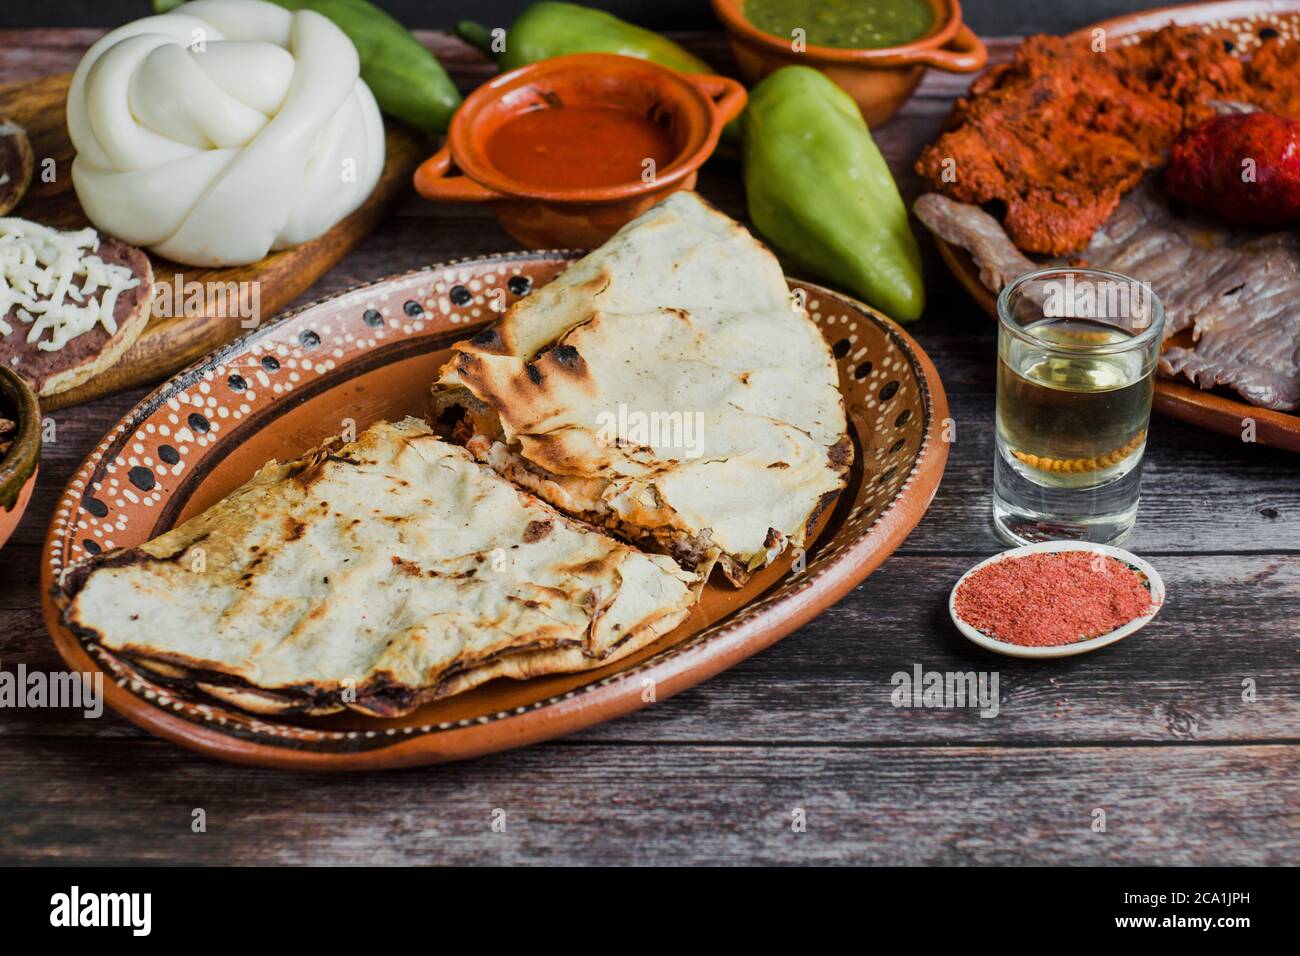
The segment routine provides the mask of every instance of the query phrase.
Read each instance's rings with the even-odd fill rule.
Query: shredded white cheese
[[[11,311],[27,326],[26,343],[44,351],[60,350],[71,340],[101,325],[111,336],[118,329],[113,315],[117,296],[140,283],[128,267],[108,264],[92,253],[99,249],[99,235],[92,227],[73,232],[60,231],[20,218],[0,218],[0,336],[10,335],[15,329],[5,321]]]

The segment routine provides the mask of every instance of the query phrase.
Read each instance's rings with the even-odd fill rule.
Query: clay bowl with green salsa
[[[855,99],[869,125],[883,123],[908,99],[929,67],[957,73],[977,72],[987,64],[987,48],[963,22],[959,0],[711,0],[715,13],[723,23],[740,71],[751,84],[784,65],[800,64],[821,70]]]

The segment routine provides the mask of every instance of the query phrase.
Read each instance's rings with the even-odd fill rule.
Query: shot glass
[[[1077,268],[1049,268],[1023,275],[1005,287],[998,298],[999,326],[993,507],[994,526],[1001,537],[1015,545],[1064,538],[1112,545],[1126,537],[1136,520],[1143,458],[1149,424],[1155,374],[1165,319],[1163,305],[1147,284],[1117,273]]]

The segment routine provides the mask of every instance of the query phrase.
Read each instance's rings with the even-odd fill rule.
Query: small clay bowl
[[[1165,585],[1159,573],[1146,561],[1127,551],[1112,546],[1079,541],[1059,540],[1036,543],[1007,550],[982,561],[963,574],[950,592],[949,603],[950,616],[959,631],[972,642],[988,650],[1008,656],[1035,659],[1058,658],[1078,655],[1105,647],[1133,634],[1151,621],[1163,606],[1166,596]],[[1138,572],[1144,579],[1152,598],[1153,608],[1149,614],[1138,617],[1116,629],[1089,639],[1053,646],[1022,646],[990,637],[962,619],[955,608],[957,591],[969,576],[992,563],[1036,553],[1058,553],[1070,551],[1087,551],[1112,557]]]
[[[648,61],[603,53],[567,55],[533,63],[495,78],[472,92],[454,115],[445,145],[417,169],[413,181],[418,194],[434,202],[489,202],[504,228],[527,248],[593,248],[603,243],[620,227],[674,191],[694,187],[699,166],[715,151],[722,128],[742,111],[748,96],[740,82],[720,76],[684,74]],[[522,112],[567,105],[617,107],[655,118],[668,127],[676,150],[675,158],[649,182],[641,180],[601,187],[544,187],[510,178],[490,160],[485,145],[494,131]]]
[[[767,33],[754,26],[744,15],[744,0],[711,0],[715,13],[723,23],[740,72],[752,84],[781,67],[797,64],[819,69],[853,97],[870,127],[887,121],[911,95],[929,66],[952,73],[973,73],[986,66],[989,52],[981,40],[963,22],[959,0],[929,0],[935,15],[930,33],[908,44],[885,48],[853,49],[808,45],[799,53],[793,49],[792,39]]]
[[[0,417],[9,417],[15,413],[18,430],[13,444],[5,454],[0,456],[0,546],[4,545],[18,524],[29,503],[36,480],[40,451],[41,421],[37,396],[25,380],[5,366],[0,366]]]

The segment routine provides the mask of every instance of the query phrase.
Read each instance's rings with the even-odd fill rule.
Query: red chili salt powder
[[[1103,635],[1153,610],[1153,599],[1136,571],[1117,559],[1089,551],[1069,551],[1056,553],[1035,553],[995,562],[971,574],[956,591],[955,608],[961,619],[990,637],[1022,646],[1057,646]]]

